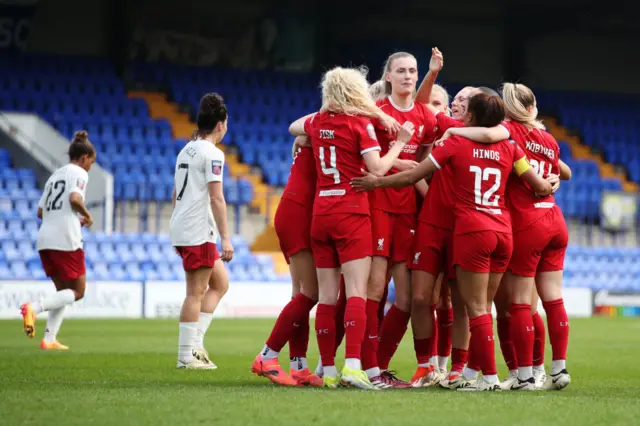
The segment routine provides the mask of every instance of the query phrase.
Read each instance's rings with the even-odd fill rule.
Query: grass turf
[[[270,331],[273,320],[256,319],[214,320],[205,343],[220,369],[212,371],[175,370],[177,347],[177,320],[66,320],[59,339],[72,348],[69,352],[45,352],[38,349],[39,339],[28,340],[23,334],[20,321],[0,321],[0,424],[97,425],[173,425],[184,424],[233,425],[346,424],[350,425],[499,424],[535,425],[636,424],[640,416],[640,320],[620,318],[572,319],[568,366],[574,383],[561,392],[498,393],[464,394],[439,389],[399,390],[372,392],[344,389],[281,388],[250,374],[250,364]],[[406,337],[391,365],[404,379],[411,378],[415,365],[411,340]],[[310,362],[313,368],[317,359],[316,345],[312,334]],[[38,321],[37,338],[42,337],[44,322]],[[502,378],[506,371],[496,346]],[[550,365],[550,349],[547,343],[547,369]],[[289,363],[284,353],[280,356],[284,367]]]

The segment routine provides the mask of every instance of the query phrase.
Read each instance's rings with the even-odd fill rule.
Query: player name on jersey
[[[483,159],[487,159],[496,161],[500,161],[500,153],[496,151],[485,149],[473,149],[473,157],[476,158]]]
[[[534,153],[540,153],[544,155],[550,159],[555,159],[555,153],[553,150],[538,143],[530,141],[526,141],[525,146],[526,150],[530,151]]]

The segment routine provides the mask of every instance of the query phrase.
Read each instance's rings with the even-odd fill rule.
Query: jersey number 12
[[[498,206],[499,196],[495,196],[493,200],[490,199],[500,187],[501,173],[499,169],[489,167],[483,169],[477,166],[472,165],[469,169],[470,172],[474,173],[475,177],[474,182],[474,186],[475,204],[483,206]],[[494,185],[482,194],[482,182],[489,180],[492,175],[495,179]]]

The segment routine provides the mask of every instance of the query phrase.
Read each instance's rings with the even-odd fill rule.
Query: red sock
[[[345,359],[353,358],[360,359],[360,358],[367,320],[366,313],[366,303],[365,299],[358,297],[351,297],[347,299],[344,323],[345,327],[346,345]]]
[[[509,370],[514,370],[518,369],[518,364],[516,352],[513,342],[510,330],[510,319],[506,317],[497,319],[497,327],[500,346],[505,362]]]
[[[437,356],[437,350],[439,337],[437,325],[436,310],[437,305],[433,304],[431,307],[432,334],[432,336],[430,343],[431,344],[430,351],[430,357]]]
[[[299,327],[299,324],[306,318],[307,323],[310,310],[312,309],[316,302],[300,293],[284,307],[277,320],[269,337],[265,344],[271,349],[279,352],[292,337]],[[294,326],[297,322],[298,327]]]
[[[344,321],[346,305],[346,291],[344,278],[345,277],[341,276],[341,284],[340,291],[338,299],[336,306],[336,315],[335,320],[336,324],[335,341],[335,350],[336,352],[343,340],[345,332],[344,325]],[[335,351],[334,354],[335,357]]]
[[[452,347],[452,339],[453,309],[451,308],[443,308],[437,310],[437,330],[438,335],[437,348],[437,356],[446,357],[450,356]]]
[[[547,324],[550,342],[552,349],[552,360],[566,360],[566,354],[568,345],[569,329],[569,324],[567,315],[563,300],[562,298],[556,300],[542,303],[547,316]]]
[[[410,318],[410,314],[399,309],[393,304],[387,313],[382,324],[379,336],[378,365],[383,370],[388,369],[390,361],[393,356],[407,329],[408,323]]]
[[[511,304],[510,309],[510,326],[511,338],[516,352],[518,367],[529,367],[533,365],[534,332],[534,328],[530,304]]]
[[[335,313],[336,309],[334,305],[318,304],[316,315],[315,327],[320,355],[323,366],[331,366],[335,365],[335,350],[334,346],[335,342],[335,328],[336,330]]]
[[[468,356],[468,360],[467,367],[478,372],[481,371],[482,365],[482,360],[478,349],[474,347],[472,338],[470,339],[469,344]]]
[[[294,358],[305,357],[308,349],[309,336],[310,332],[309,319],[309,314],[299,322],[299,326],[295,329],[293,334],[289,341],[290,354],[290,358]]]
[[[533,366],[544,365],[544,354],[545,348],[546,330],[544,322],[537,311],[532,317],[533,322],[534,326],[534,337],[533,360]]]
[[[462,372],[466,363],[468,359],[468,350],[455,348],[452,348],[451,357],[452,364],[451,367],[451,371]]]
[[[431,346],[432,346],[432,338],[422,339],[414,339],[414,349],[416,354],[417,364],[425,364],[429,363]]]
[[[385,310],[386,302],[388,295],[388,283],[385,287],[384,293],[382,298],[380,302],[379,301],[378,320],[378,333],[379,335],[380,328],[383,322],[385,315]]]
[[[480,361],[482,374],[486,376],[497,374],[495,358],[494,336],[493,329],[493,319],[491,314],[486,314],[474,318],[470,318],[471,342],[470,344],[474,352]]]
[[[362,347],[361,358],[363,371],[377,366],[378,334],[378,330],[379,326],[378,321],[378,310],[380,302],[369,299],[366,302],[366,329]]]

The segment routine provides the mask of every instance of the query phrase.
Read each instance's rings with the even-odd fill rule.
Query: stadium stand
[[[175,157],[193,130],[192,114],[203,92],[218,90],[226,97],[231,113],[229,132],[225,140],[227,159],[225,195],[229,204],[251,206],[271,220],[279,199],[278,188],[285,184],[289,173],[291,139],[287,133],[287,125],[292,120],[317,109],[319,105],[317,86],[320,75],[214,69],[152,64],[133,64],[129,78],[138,84],[164,88],[165,93],[125,92],[125,85],[108,63],[95,59],[63,58],[26,55],[0,61],[0,110],[36,113],[55,125],[60,132],[68,137],[79,128],[87,129],[99,152],[99,162],[114,174],[118,201],[168,202],[171,194]],[[541,92],[538,97],[541,110],[557,114],[559,121],[544,120],[560,142],[561,156],[573,169],[573,179],[563,184],[556,198],[567,217],[573,220],[594,222],[598,219],[602,191],[635,191],[640,180],[640,153],[634,143],[640,128],[636,117],[640,104],[629,97]],[[40,195],[31,170],[11,169],[8,153],[0,151],[1,180],[0,199],[0,278],[40,279],[44,277],[35,247],[38,223],[34,215]],[[184,273],[165,233],[115,233],[111,235],[87,232],[85,238],[89,279],[148,280],[182,279]],[[640,253],[633,247],[572,247],[568,253],[566,267],[566,286],[588,286],[613,290],[640,289]],[[236,257],[229,267],[232,280],[256,280],[268,282],[279,279],[286,268],[269,254],[254,254],[256,247],[262,251],[278,251],[273,227],[267,227],[266,238],[258,238],[251,248],[247,240],[239,236],[234,237]],[[567,128],[578,130],[584,145]]]

